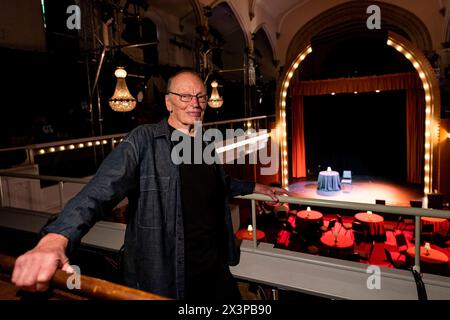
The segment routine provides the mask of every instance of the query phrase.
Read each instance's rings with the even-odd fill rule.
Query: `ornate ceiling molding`
[[[286,63],[288,63],[296,57],[299,51],[311,42],[312,38],[327,29],[328,30],[334,29],[337,34],[340,30],[348,28],[348,26],[360,22],[361,28],[365,27],[368,16],[366,12],[367,6],[367,2],[360,2],[352,1],[332,8],[325,11],[309,21],[297,32],[290,42],[286,55]],[[423,52],[430,52],[433,48],[430,34],[426,26],[416,15],[405,9],[394,5],[381,2],[370,2],[381,7],[382,30],[389,31],[393,29],[402,30],[409,40],[417,45]]]

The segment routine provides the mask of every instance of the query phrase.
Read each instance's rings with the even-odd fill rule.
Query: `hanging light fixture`
[[[117,82],[114,94],[109,100],[109,104],[111,108],[115,111],[122,112],[126,112],[130,111],[134,109],[136,105],[136,99],[132,96],[127,87],[125,77],[126,79],[127,74],[126,70],[122,67],[118,67],[114,73],[117,78]]]
[[[220,108],[223,104],[223,100],[221,96],[219,95],[217,87],[218,87],[218,84],[215,80],[211,82],[212,92],[210,97],[208,101],[208,105],[212,108]]]

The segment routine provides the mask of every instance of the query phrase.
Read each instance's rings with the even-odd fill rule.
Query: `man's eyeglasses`
[[[195,98],[197,99],[199,103],[206,103],[208,100],[208,96],[205,94],[200,95],[182,94],[177,93],[173,92],[167,92],[167,94],[173,94],[178,96],[182,102],[191,102],[193,98]]]

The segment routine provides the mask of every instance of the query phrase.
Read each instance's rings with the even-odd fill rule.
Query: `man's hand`
[[[278,196],[279,195],[295,196],[292,193],[287,190],[283,188],[277,187],[273,187],[266,185],[255,183],[254,193],[258,193],[266,195],[270,197],[275,201],[277,202],[279,201]]]
[[[73,269],[69,266],[69,261],[65,254],[65,251],[68,244],[68,239],[61,235],[53,233],[49,233],[41,239],[36,247],[17,258],[14,268],[11,280],[15,285],[21,289],[32,292],[39,291],[47,291],[49,283],[58,268],[69,273],[73,273]]]

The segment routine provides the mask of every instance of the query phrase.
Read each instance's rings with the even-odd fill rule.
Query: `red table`
[[[445,237],[447,236],[449,228],[449,224],[450,225],[448,220],[443,218],[425,217],[421,217],[421,223],[424,224],[433,224],[434,226],[434,232],[439,234]]]
[[[249,231],[246,229],[241,229],[236,232],[236,238],[240,240],[253,240],[253,231]],[[256,240],[260,241],[261,240],[265,238],[265,234],[263,231],[259,230],[257,230],[256,233]]]
[[[311,235],[315,235],[317,230],[323,225],[323,214],[318,211],[310,210],[311,211],[303,210],[297,212],[295,225],[298,233],[303,234],[307,236]]]
[[[420,256],[421,270],[424,272],[446,274],[448,271],[448,262],[449,260],[447,255],[440,251],[432,248],[428,249],[428,256],[424,247],[425,246],[420,246]],[[414,263],[415,251],[415,247],[411,246],[407,251],[408,256],[411,258],[412,265]]]
[[[378,237],[385,237],[385,235],[384,222],[383,224],[384,219],[383,217],[377,214],[369,214],[366,212],[360,212],[355,215],[355,219],[357,220],[363,224],[368,226],[369,228],[369,234],[371,238]]]
[[[301,219],[304,219],[310,221],[323,219],[323,214],[318,211],[313,210],[309,211],[305,210],[302,210],[297,212],[297,217]]]
[[[324,233],[320,240],[320,241],[325,247],[331,251],[336,254],[341,254],[352,253],[354,250],[354,243],[350,236],[346,236],[345,234],[339,233],[337,237],[337,242],[335,242],[335,238],[334,233],[330,231],[331,232],[328,232]]]

